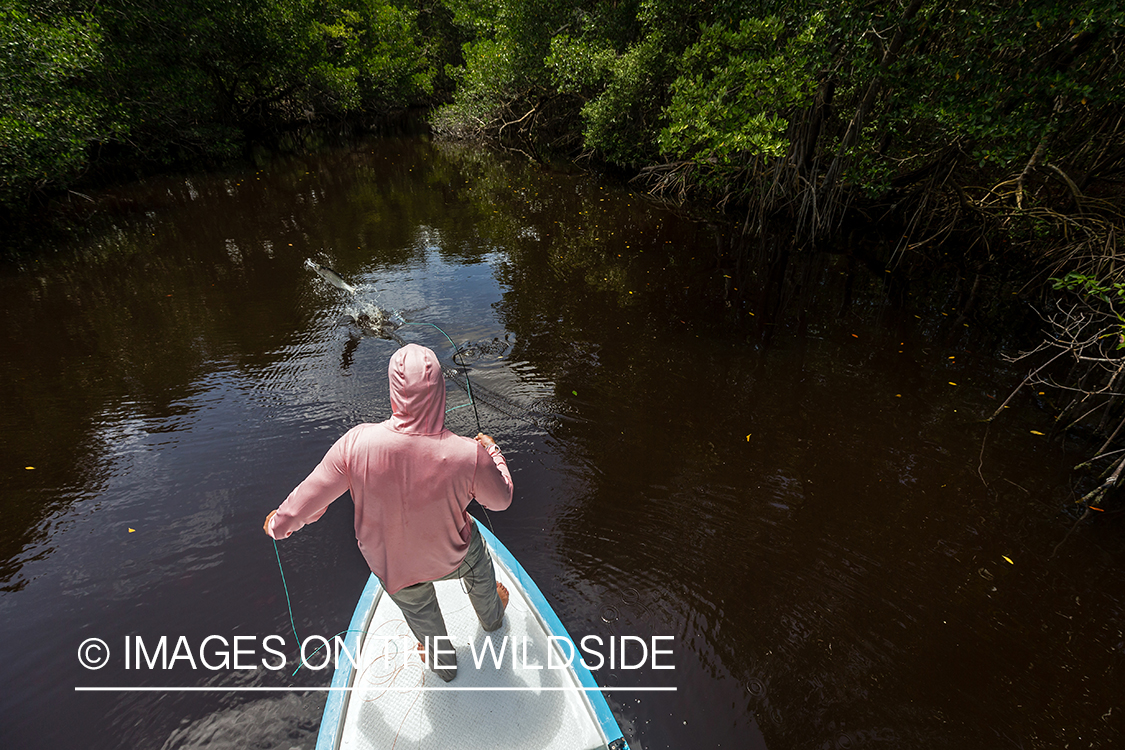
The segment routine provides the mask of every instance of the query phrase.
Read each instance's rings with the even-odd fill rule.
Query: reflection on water
[[[573,635],[674,635],[675,672],[607,670],[598,675],[634,748],[763,747],[774,748],[1110,746],[1125,727],[1120,704],[1125,583],[1120,517],[1109,514],[1076,530],[1065,542],[1070,457],[1031,433],[1046,418],[1018,404],[982,450],[980,422],[1019,379],[979,350],[982,334],[920,303],[892,306],[875,276],[836,256],[731,260],[722,222],[687,219],[594,177],[553,173],[471,150],[389,138],[223,175],[155,179],[108,195],[87,239],[0,268],[0,449],[6,457],[0,547],[2,747],[313,747],[323,694],[74,693],[82,686],[314,686],[328,683],[326,672],[125,670],[119,653],[125,637],[291,634],[274,548],[260,532],[261,521],[350,425],[387,417],[386,360],[403,341],[432,346],[450,374],[448,425],[466,435],[483,428],[505,447],[518,489],[515,504],[487,519],[538,582]],[[367,573],[355,545],[349,501],[341,500],[317,523],[279,546],[298,632],[331,635],[345,628]],[[88,637],[102,637],[119,659],[98,672],[81,669],[74,651]],[[327,284],[304,264],[308,258],[335,269],[355,293]],[[676,684],[675,694],[629,693],[620,687]]]
[[[279,698],[260,698],[241,705],[220,709],[198,721],[188,723],[174,730],[160,748],[164,750],[239,750],[249,747],[268,748],[314,746],[323,702],[306,694],[286,694]]]

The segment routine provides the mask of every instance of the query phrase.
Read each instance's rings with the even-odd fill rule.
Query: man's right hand
[[[483,433],[479,433],[473,438],[487,449],[493,446],[498,447],[496,443],[492,437]]]

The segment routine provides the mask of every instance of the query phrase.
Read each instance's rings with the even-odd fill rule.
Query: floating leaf
[[[1035,430],[1030,430],[1031,434],[1040,436],[1044,436],[1046,434],[1042,432]]]
[[[135,531],[136,530],[132,528],[128,528],[128,533],[134,533]]]
[[[1014,565],[1014,563],[1012,559],[1006,556],[1002,556],[1004,560]]]
[[[28,470],[33,470],[36,468],[32,466],[26,466],[25,469]]]

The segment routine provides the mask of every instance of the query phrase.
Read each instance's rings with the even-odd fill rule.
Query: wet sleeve
[[[513,496],[513,483],[505,460],[499,448],[486,449],[483,445],[478,444],[474,493],[475,499],[487,509],[500,511],[509,507]]]
[[[335,443],[315,469],[290,494],[270,521],[270,535],[275,539],[286,538],[307,524],[319,519],[331,503],[349,489],[349,482],[345,459],[346,455],[345,443],[348,438],[348,433]]]

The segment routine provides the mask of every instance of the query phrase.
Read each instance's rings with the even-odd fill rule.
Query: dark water
[[[681,217],[607,182],[510,163],[475,151],[390,138],[223,175],[154,180],[98,197],[109,216],[90,240],[5,266],[0,277],[0,453],[4,456],[0,530],[0,748],[312,748],[325,694],[294,692],[75,692],[83,687],[308,687],[328,684],[329,672],[224,668],[125,669],[125,637],[147,641],[292,635],[276,557],[260,523],[348,426],[388,416],[385,363],[397,345],[348,325],[361,306],[304,267],[306,257],[328,263],[360,288],[358,299],[405,313],[400,335],[449,357],[452,340],[486,345],[465,357],[484,396],[479,422],[505,447],[518,492],[512,508],[487,519],[540,585],[573,636],[673,635],[675,670],[601,670],[611,705],[634,748],[1025,748],[1118,746],[1125,728],[1125,527],[1113,510],[1067,534],[1076,453],[1031,432],[1048,430],[1050,416],[1020,399],[986,435],[980,423],[1019,381],[1019,373],[978,350],[986,336],[948,310],[887,304],[878,279],[835,255],[793,259],[784,272],[798,286],[776,287],[777,267],[731,264],[723,225]],[[347,498],[280,548],[298,632],[329,636],[345,628],[367,574],[353,539]],[[92,636],[107,641],[110,665],[93,672],[78,665],[78,646]],[[453,430],[476,433],[472,408],[448,413]],[[628,687],[676,685],[676,693],[629,692]],[[465,403],[465,394],[451,383],[450,405]]]

